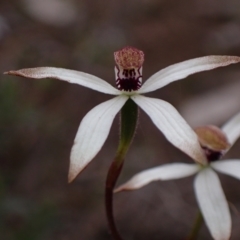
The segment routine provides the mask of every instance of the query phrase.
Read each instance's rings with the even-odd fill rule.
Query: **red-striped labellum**
[[[117,87],[119,90],[128,91],[128,92],[137,90],[141,87],[142,83],[142,67],[144,60],[144,53],[141,51],[135,48],[131,47],[126,47],[118,51],[114,52],[114,56],[116,64],[115,68],[116,82]]]

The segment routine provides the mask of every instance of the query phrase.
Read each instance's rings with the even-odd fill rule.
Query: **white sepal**
[[[136,95],[131,97],[148,115],[152,120],[157,127],[164,135],[168,140],[171,143],[196,161],[203,164],[206,163],[206,159],[200,146],[197,135],[187,123],[173,106],[167,102],[159,99],[145,97],[140,95]]]
[[[82,72],[62,68],[48,67],[39,67],[35,68],[32,68],[16,70],[15,72],[14,70],[4,73],[6,74],[20,76],[28,78],[38,79],[47,78],[51,78],[66,81],[72,83],[78,84],[83,86],[103,93],[115,95],[119,95],[121,92],[115,88],[105,81],[93,75]]]
[[[202,57],[189,60],[174,64],[161,70],[153,75],[146,81],[138,92],[141,93],[145,93],[149,92],[154,91],[172,82],[185,78],[190,75],[199,72],[210,70],[216,68],[221,67],[240,62],[240,57],[234,56],[205,56],[207,57]]]
[[[103,145],[108,135],[114,119],[116,115],[126,102],[129,97],[123,96],[119,96],[112,99],[102,103],[98,105],[91,110],[87,114],[83,119],[80,125],[76,136],[74,142],[71,152],[70,159],[69,182],[73,180],[86,166],[95,156],[99,152]]]
[[[134,176],[127,182],[116,189],[115,192],[117,192],[125,190],[131,190],[138,189],[144,186],[153,181],[162,180],[168,180],[177,179],[189,176],[199,171],[199,166],[196,164],[174,163],[170,164],[168,164],[142,171]]]
[[[221,173],[226,174],[230,176],[234,177],[240,180],[240,159],[228,159],[226,160],[218,161],[211,163],[211,166],[216,170]]]
[[[222,130],[226,135],[230,144],[233,145],[239,137],[240,135],[240,112],[233,117],[226,123],[222,126]]]
[[[214,240],[229,240],[231,233],[231,218],[229,209],[227,201],[225,196],[219,179],[216,173],[210,168],[206,168],[197,175],[194,183],[194,187],[198,203],[204,219],[207,226]]]

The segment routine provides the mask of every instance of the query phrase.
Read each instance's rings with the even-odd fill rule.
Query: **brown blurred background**
[[[240,0],[182,0],[130,0],[126,1],[58,0],[0,0],[0,72],[14,69],[41,66],[52,66],[74,69],[96,75],[114,85],[114,69],[113,52],[127,45],[137,47],[145,52],[144,80],[162,68],[177,62],[205,55],[240,55]],[[81,119],[92,107],[112,97],[83,87],[49,79],[43,80],[33,80],[1,75],[0,83],[0,238],[4,240],[110,240],[104,210],[104,183],[107,171],[118,145],[118,116],[114,122],[110,135],[101,151],[80,176],[72,184],[67,184],[70,149]],[[125,239],[134,240],[185,239],[191,228],[197,209],[192,183],[193,177],[181,180],[153,183],[135,192],[120,193],[115,195],[115,214],[118,227]],[[231,116],[240,110],[240,66],[236,65],[190,76],[186,80],[176,82],[148,95],[169,101],[183,114],[192,126],[209,123],[220,125]],[[137,133],[127,157],[119,183],[123,182],[140,170],[169,162],[191,162],[192,160],[169,144],[144,113],[140,111],[140,119]],[[233,229],[232,239],[239,239],[240,181],[220,175],[227,198],[232,206]],[[240,158],[240,140],[226,157]],[[204,225],[198,239],[211,239]]]

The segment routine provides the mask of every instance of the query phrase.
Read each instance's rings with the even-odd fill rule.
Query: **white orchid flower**
[[[53,78],[78,84],[100,92],[117,96],[112,99],[98,105],[91,110],[83,119],[77,132],[71,152],[70,160],[69,181],[73,180],[87,165],[96,155],[102,147],[109,133],[113,120],[116,115],[126,102],[130,98],[141,108],[147,113],[157,127],[173,145],[185,152],[190,156],[202,162],[206,159],[200,150],[198,141],[196,136],[185,121],[171,104],[159,99],[145,97],[140,94],[154,91],[172,82],[185,78],[190,75],[195,73],[229,65],[240,62],[240,57],[232,56],[209,56],[197,58],[172,65],[154,74],[142,85],[142,67],[144,59],[143,52],[131,47],[126,47],[121,50],[114,53],[116,65],[115,69],[117,89],[105,81],[95,76],[85,73],[77,71],[52,67],[41,67],[17,70],[5,73],[34,79]]]
[[[178,179],[192,175],[197,173],[194,183],[194,188],[197,200],[207,226],[212,236],[216,240],[227,240],[230,238],[231,230],[231,218],[228,204],[226,199],[218,177],[214,170],[236,178],[240,180],[240,159],[230,159],[218,161],[227,150],[233,145],[240,135],[240,113],[239,113],[231,119],[220,129],[214,126],[209,126],[196,128],[195,131],[197,133],[202,148],[208,161],[205,165],[200,165],[198,159],[192,158],[198,163],[196,164],[176,163],[168,164],[146,170],[139,173],[134,176],[127,182],[116,189],[115,192],[126,190],[131,190],[138,189],[153,181],[160,180],[167,180]],[[195,148],[199,148],[197,144]]]

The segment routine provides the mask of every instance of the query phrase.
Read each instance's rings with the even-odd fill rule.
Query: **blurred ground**
[[[0,68],[1,72],[13,69],[41,66],[51,66],[69,68],[97,75],[114,85],[113,52],[127,45],[137,47],[145,52],[144,79],[162,68],[174,63],[196,57],[215,54],[240,55],[240,2],[236,0],[213,0],[191,1],[157,0],[121,1],[33,0],[1,0],[0,5]],[[104,184],[106,173],[118,144],[118,117],[114,122],[109,138],[101,151],[83,173],[71,184],[67,184],[67,176],[70,150],[79,124],[84,115],[94,106],[111,97],[79,86],[53,80],[34,81],[10,76],[1,76],[0,83],[0,233],[2,240],[69,240],[95,240],[110,239],[104,213]],[[184,239],[189,232],[197,210],[192,185],[193,177],[181,180],[154,183],[140,190],[129,193],[120,193],[115,195],[115,212],[117,224],[125,239],[134,240]],[[232,115],[240,110],[238,89],[240,75],[239,64],[221,69],[194,75],[183,81],[176,82],[148,95],[167,100],[176,106],[192,125],[211,123],[221,124]],[[147,116],[141,112],[138,131],[127,157],[125,166],[119,182],[123,182],[140,170],[168,162],[191,160],[170,145],[153,125]],[[239,182],[229,177],[221,176],[227,199],[240,211],[240,203]],[[237,212],[233,211],[233,230],[232,239],[239,239],[239,230],[240,219]],[[240,158],[238,143],[227,156]],[[210,239],[208,231],[203,227],[200,238],[206,240]]]

